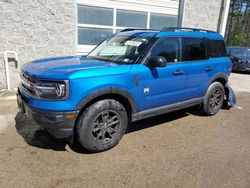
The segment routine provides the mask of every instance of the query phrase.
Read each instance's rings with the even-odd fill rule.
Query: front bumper
[[[79,112],[78,110],[72,111],[50,111],[42,110],[30,107],[26,101],[24,97],[23,98],[19,91],[17,94],[17,100],[18,106],[21,110],[23,113],[27,114],[30,118],[43,127],[53,136],[57,138],[68,138],[73,135],[74,126],[76,121],[77,115],[78,117]]]
[[[233,65],[233,71],[239,72],[243,72],[250,73],[250,64],[248,63],[249,64],[240,63],[242,64],[237,63]]]
[[[234,68],[233,71],[236,72],[241,72],[250,73],[250,68]]]

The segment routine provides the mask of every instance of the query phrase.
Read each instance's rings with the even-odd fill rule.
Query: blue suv
[[[214,115],[219,111],[225,101],[233,99],[232,91],[227,84],[229,75],[232,69],[231,59],[227,56],[223,37],[218,33],[201,29],[183,28],[165,28],[160,31],[141,29],[126,29],[100,43],[95,49],[86,56],[78,56],[60,57],[36,60],[23,65],[21,69],[21,80],[17,95],[18,105],[22,111],[46,129],[49,133],[58,138],[77,138],[81,145],[86,149],[93,152],[103,151],[114,147],[120,140],[124,134],[129,123],[146,118],[200,104],[201,111],[206,115]]]

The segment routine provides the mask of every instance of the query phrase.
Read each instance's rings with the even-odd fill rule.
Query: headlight
[[[61,99],[65,97],[66,95],[66,83],[48,82],[40,82],[34,86],[34,89],[36,94],[39,98],[50,99]]]
[[[32,77],[22,72],[21,71],[20,77],[21,75],[21,81],[19,87],[22,91],[29,95],[30,95],[35,98],[49,100],[55,100],[53,99],[63,100],[67,98],[69,94],[69,81],[67,80],[40,80]]]

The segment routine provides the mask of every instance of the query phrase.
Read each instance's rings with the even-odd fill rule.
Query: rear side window
[[[182,60],[185,61],[189,61],[202,60],[207,59],[206,52],[206,47],[205,42],[203,38],[183,38],[183,49]]]
[[[223,57],[227,56],[227,54],[225,44],[223,40],[208,40],[208,56],[211,57]]]

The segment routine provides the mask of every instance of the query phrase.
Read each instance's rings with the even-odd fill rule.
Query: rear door
[[[209,74],[213,69],[212,65],[208,61],[207,55],[206,38],[200,37],[183,37],[182,40],[182,50],[183,48],[182,59],[183,63],[187,65],[187,80],[186,95],[187,99],[191,99],[198,98],[204,96],[206,89],[208,83],[211,75]]]
[[[232,65],[231,60],[227,55],[226,49],[225,45],[224,40],[209,39],[208,41],[207,39],[207,44],[208,50],[207,48],[208,56],[208,67],[209,65],[212,69],[212,70],[208,72],[208,76],[211,78],[215,76],[217,74],[222,74],[229,75],[231,71]]]

